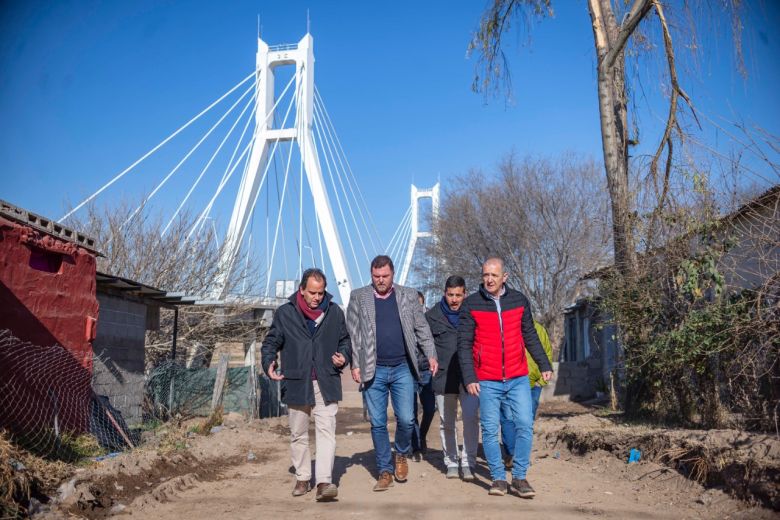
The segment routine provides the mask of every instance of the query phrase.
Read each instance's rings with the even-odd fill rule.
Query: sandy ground
[[[175,478],[121,506],[118,515],[149,519],[214,520],[224,518],[248,519],[299,516],[303,518],[332,519],[417,518],[450,520],[465,515],[482,518],[541,518],[560,519],[594,517],[623,519],[628,518],[649,519],[778,518],[768,509],[752,508],[716,490],[708,490],[659,465],[647,462],[629,465],[609,453],[596,451],[581,457],[555,446],[544,445],[543,435],[538,435],[528,479],[537,491],[536,499],[524,500],[514,496],[492,497],[487,492],[490,481],[485,461],[479,457],[476,482],[444,479],[437,416],[428,435],[429,453],[423,462],[410,462],[409,480],[382,493],[373,492],[375,464],[369,426],[362,418],[360,395],[352,390],[346,392],[338,415],[337,450],[334,478],[339,487],[338,502],[317,503],[313,491],[302,497],[291,497],[294,478],[290,466],[288,438],[280,422],[272,434],[261,435],[240,448],[255,455],[256,460],[246,462],[246,455],[209,476],[197,472]],[[543,431],[546,425],[562,420],[560,415],[548,412],[537,421],[537,429]],[[210,437],[212,443],[231,445],[231,431],[226,429]]]

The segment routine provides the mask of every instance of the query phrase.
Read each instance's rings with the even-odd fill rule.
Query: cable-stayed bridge
[[[130,226],[142,214],[156,207],[168,219],[161,232],[163,237],[183,212],[192,212],[195,219],[184,240],[206,233],[213,239],[220,268],[208,295],[211,301],[223,301],[231,295],[230,275],[254,258],[262,265],[263,279],[256,297],[272,299],[290,291],[307,266],[321,267],[328,274],[332,292],[335,282],[341,302],[346,305],[353,285],[369,283],[368,265],[372,257],[383,252],[403,261],[398,281],[404,284],[408,277],[417,239],[426,234],[418,232],[417,189],[413,186],[412,203],[390,242],[385,248],[324,101],[314,82],[313,37],[307,33],[298,43],[270,46],[259,37],[255,70],[69,211],[61,220],[69,218],[86,205],[107,196],[133,176],[147,175],[140,170],[176,142],[180,155],[168,154],[178,159],[163,176],[156,175],[156,184],[130,213],[123,226]],[[190,147],[178,142],[199,127],[202,133]],[[438,186],[421,196],[435,195],[435,208],[438,204]],[[272,281],[284,281],[277,290]]]

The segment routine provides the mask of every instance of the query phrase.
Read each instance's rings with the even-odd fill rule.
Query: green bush
[[[775,430],[778,419],[778,393],[780,337],[780,275],[776,274],[757,289],[728,294],[725,290],[723,277],[717,268],[719,257],[730,247],[727,241],[717,242],[706,232],[702,237],[698,255],[690,255],[690,242],[682,241],[642,260],[641,274],[632,280],[615,276],[602,282],[602,304],[618,326],[624,349],[623,365],[625,377],[624,406],[628,415],[709,428],[732,426],[753,429]]]

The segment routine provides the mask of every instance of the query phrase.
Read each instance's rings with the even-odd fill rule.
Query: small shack
[[[95,287],[96,258],[99,254],[93,239],[44,217],[0,200],[0,329],[3,335],[0,345],[0,428],[35,435],[44,430],[82,432],[89,428],[89,403],[91,398],[92,344],[97,331],[98,303]]]
[[[194,304],[198,298],[179,293],[169,292],[125,278],[96,272],[97,298],[100,305],[100,317],[93,346],[94,354],[92,385],[96,394],[106,396],[114,407],[120,411],[129,425],[136,425],[142,422],[145,376],[146,331],[159,329],[160,308],[171,308],[177,314],[177,306]],[[174,331],[174,349],[176,339]]]

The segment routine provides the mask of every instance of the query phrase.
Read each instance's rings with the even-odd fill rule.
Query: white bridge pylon
[[[352,287],[351,273],[363,282],[365,266],[379,250],[378,231],[320,92],[314,82],[313,37],[308,33],[297,44],[269,45],[258,37],[255,68],[239,82],[61,217],[66,220],[98,197],[114,197],[138,192],[139,186],[157,178],[157,184],[128,215],[106,242],[106,248],[129,226],[145,226],[148,218],[151,227],[158,215],[168,220],[159,233],[166,247],[175,246],[175,254],[180,254],[183,271],[202,261],[197,255],[216,255],[216,274],[208,281],[207,302],[256,297],[274,300],[301,275],[306,264],[324,269],[336,287],[342,304],[347,305]],[[265,251],[264,277],[246,276],[259,251]],[[199,129],[206,132],[182,155],[190,138],[198,136]],[[188,226],[183,235],[168,232],[183,222]],[[225,205],[220,197],[237,186],[237,191]],[[219,140],[218,128],[228,127],[228,116],[234,121]],[[230,105],[218,119],[216,107]],[[264,210],[265,232],[257,224]],[[224,164],[221,177],[213,171]],[[204,248],[193,256],[191,247]],[[230,220],[219,218],[230,210]],[[179,159],[169,171],[167,163]],[[196,217],[193,223],[187,220],[190,214]],[[270,289],[276,279],[276,292]],[[217,236],[224,229],[223,241]]]
[[[400,237],[408,234],[409,237],[403,262],[398,280],[398,284],[405,285],[407,282],[412,263],[417,242],[419,238],[430,238],[433,236],[432,231],[420,231],[419,220],[419,203],[420,199],[431,199],[432,220],[431,225],[434,225],[438,217],[440,184],[436,183],[431,189],[420,189],[413,185],[411,187],[411,201],[410,210],[407,212],[409,220],[408,226],[409,232],[399,234],[398,244],[402,244]],[[402,223],[400,227],[404,226],[403,220]]]
[[[259,37],[256,59],[256,71],[255,132],[248,165],[240,185],[229,224],[221,257],[220,277],[215,281],[213,296],[220,299],[225,297],[228,279],[236,261],[245,234],[250,223],[255,203],[268,171],[269,149],[282,141],[293,141],[297,144],[314,203],[316,213],[343,305],[348,303],[352,285],[344,253],[323,177],[320,161],[312,133],[314,102],[314,70],[313,37],[308,33],[295,45],[283,45],[271,47]],[[277,102],[274,91],[275,69],[284,65],[295,65],[296,122],[293,128],[275,128],[274,112]]]

